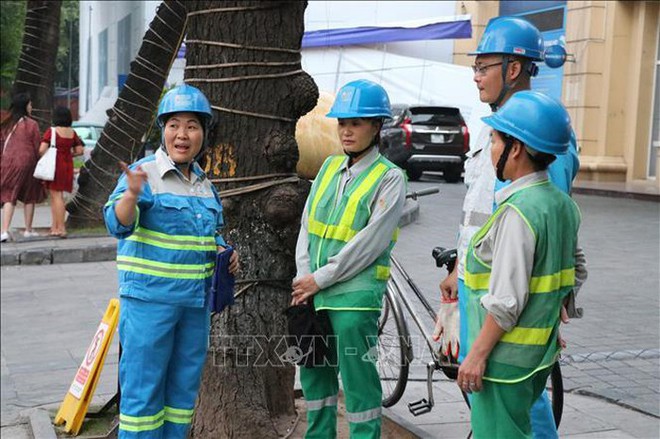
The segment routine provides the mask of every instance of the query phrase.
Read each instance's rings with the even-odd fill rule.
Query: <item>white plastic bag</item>
[[[55,144],[56,135],[55,128],[51,128],[51,135],[50,146],[44,155],[38,161],[33,175],[35,178],[46,181],[53,181],[55,176],[56,159],[57,151]]]

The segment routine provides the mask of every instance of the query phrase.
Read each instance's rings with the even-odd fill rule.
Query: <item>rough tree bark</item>
[[[117,161],[133,162],[141,149],[143,136],[153,121],[153,115],[158,103],[170,69],[180,45],[186,25],[187,2],[175,0],[166,0],[161,3],[144,37],[137,56],[131,63],[129,75],[112,109],[107,112],[109,119],[90,158],[82,169],[78,180],[79,188],[74,198],[66,207],[70,214],[67,223],[67,227],[81,227],[99,225],[103,223],[102,209],[121,172]]]
[[[286,327],[283,312],[290,302],[291,281],[295,273],[295,247],[300,217],[310,185],[294,176],[298,154],[295,138],[295,121],[315,106],[319,92],[311,77],[302,71],[300,50],[306,2],[219,1],[192,1],[189,6],[189,19],[186,41],[187,53],[186,82],[198,87],[206,93],[216,111],[217,122],[206,164],[210,176],[229,180],[219,183],[227,226],[223,236],[237,247],[242,259],[242,269],[238,279],[236,304],[213,318],[211,343],[192,430],[192,436],[203,438],[274,438],[285,433],[295,416],[293,389],[294,367],[279,360],[286,347],[281,341]],[[280,180],[287,181],[254,191],[233,195],[226,191]],[[238,181],[234,178],[269,176],[259,180]]]
[[[42,132],[51,126],[51,113],[53,104],[54,84],[55,73],[54,68],[59,42],[59,32],[61,5],[61,0],[28,0],[27,5],[22,46],[15,79],[12,89],[12,93],[23,92],[29,92],[33,104],[32,117],[38,122]]]

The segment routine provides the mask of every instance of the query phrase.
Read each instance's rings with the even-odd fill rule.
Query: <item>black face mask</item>
[[[498,161],[496,168],[496,175],[498,180],[502,182],[506,181],[506,180],[503,174],[505,165],[507,161],[513,146],[514,138],[510,136],[505,136],[504,138],[505,142],[505,146],[503,151]]]

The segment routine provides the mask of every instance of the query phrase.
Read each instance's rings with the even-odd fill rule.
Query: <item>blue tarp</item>
[[[412,28],[408,27],[383,27],[377,26],[321,30],[305,32],[302,41],[302,48],[327,47],[333,46],[367,44],[374,44],[394,42],[423,40],[454,39],[471,38],[471,25],[470,18],[453,21],[445,21]]]
[[[472,25],[469,15],[450,17],[443,17],[437,21],[415,27],[402,25],[382,26],[369,26],[309,31],[303,33],[302,48],[309,48],[371,44],[407,41],[471,38]],[[185,42],[183,42],[177,54],[177,58],[185,58]]]

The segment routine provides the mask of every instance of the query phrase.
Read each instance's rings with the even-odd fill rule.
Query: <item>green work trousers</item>
[[[530,412],[533,405],[544,390],[551,368],[545,368],[527,379],[517,383],[497,383],[484,380],[482,390],[471,395],[471,423],[474,439],[516,439],[520,438],[533,439]]]
[[[309,368],[301,367],[300,376],[304,396],[306,401],[308,426],[305,438],[310,439],[334,439],[337,435],[337,418],[338,374],[341,374],[342,384],[345,398],[346,412],[351,438],[364,439],[381,438],[381,409],[382,391],[376,365],[378,320],[381,312],[371,311],[339,311],[327,310],[334,333],[330,343],[330,347],[337,350],[337,363]]]

